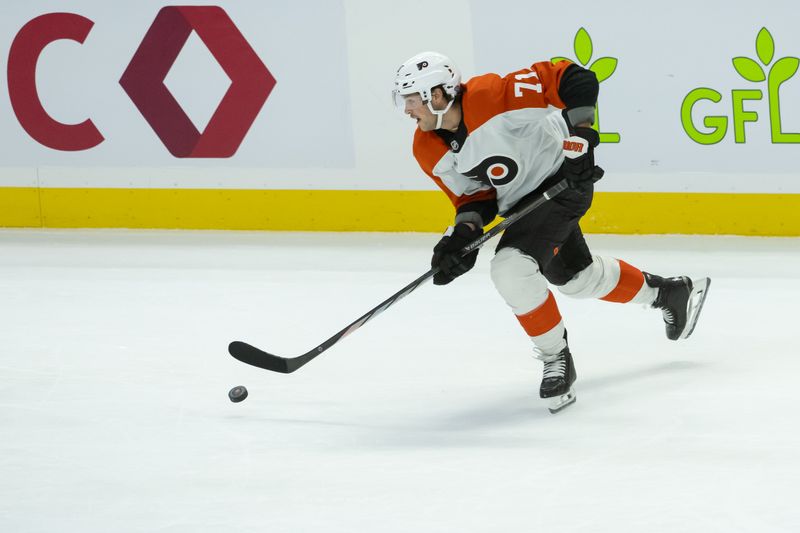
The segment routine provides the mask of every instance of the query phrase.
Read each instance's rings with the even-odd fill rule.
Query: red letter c
[[[47,45],[57,40],[68,39],[83,43],[94,23],[90,20],[79,15],[68,13],[50,13],[35,18],[26,24],[17,34],[10,49],[8,61],[8,87],[12,107],[21,125],[31,137],[49,148],[66,151],[76,151],[89,149],[101,143],[105,139],[90,119],[75,125],[64,124],[53,119],[42,106],[36,87],[36,67],[40,54]]]

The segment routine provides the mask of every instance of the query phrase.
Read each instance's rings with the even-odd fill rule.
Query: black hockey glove
[[[572,136],[564,140],[563,146],[565,157],[559,172],[567,181],[571,188],[583,190],[603,177],[605,171],[594,163],[594,148],[599,145],[599,134],[594,129],[586,127],[574,127]]]
[[[483,229],[479,227],[473,229],[469,223],[457,223],[452,229],[452,233],[449,229],[434,248],[431,263],[432,268],[440,268],[439,272],[434,275],[433,279],[434,285],[444,285],[449,283],[459,276],[470,270],[475,264],[479,250],[477,249],[464,256],[460,256],[460,250],[483,234]]]

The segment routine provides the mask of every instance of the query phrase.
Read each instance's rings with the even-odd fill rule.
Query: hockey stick
[[[440,269],[436,268],[430,270],[388,298],[318,346],[300,356],[287,358],[278,356],[264,351],[244,342],[236,341],[230,343],[228,350],[233,357],[240,361],[253,366],[280,373],[291,373],[297,370],[322,353],[415,290],[425,282],[433,277]],[[477,239],[466,246],[461,251],[462,256],[475,250],[480,247],[487,241],[567,188],[566,180],[561,180],[525,206],[509,215],[502,221]]]

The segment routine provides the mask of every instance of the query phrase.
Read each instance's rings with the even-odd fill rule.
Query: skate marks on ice
[[[283,433],[288,443],[295,432],[318,431],[317,437],[327,447],[339,442],[364,448],[424,448],[488,446],[534,446],[542,440],[541,428],[571,427],[591,419],[632,414],[630,404],[664,406],[664,393],[682,387],[685,381],[682,377],[708,365],[687,361],[677,361],[592,376],[588,368],[574,390],[582,399],[560,413],[550,414],[546,401],[539,398],[535,378],[529,386],[520,382],[467,387],[436,391],[431,389],[419,390],[410,398],[399,392],[395,395],[374,391],[369,393],[375,401],[371,405],[342,396],[315,407],[290,401],[281,406],[280,394],[270,395],[267,407],[261,405],[247,415],[261,427],[273,426],[271,433]]]
[[[662,382],[660,378],[670,378],[676,387],[682,384],[681,375],[694,373],[698,370],[707,367],[706,363],[691,361],[673,361],[655,365],[644,366],[634,369],[622,371],[613,370],[604,375],[588,375],[590,371],[579,371],[579,377],[572,389],[580,399],[557,414],[549,414],[547,401],[538,397],[535,379],[532,378],[529,394],[516,393],[507,397],[490,402],[485,402],[470,409],[454,414],[444,414],[435,420],[434,425],[455,429],[465,430],[526,424],[534,421],[564,416],[586,410],[605,411],[618,408],[617,404],[604,403],[601,393],[608,391],[628,391],[640,400],[646,395],[657,399],[660,394],[659,388],[647,388],[642,385],[650,380]],[[631,385],[637,385],[632,392]]]
[[[252,445],[278,450],[303,450],[307,453],[325,453],[331,449],[357,449],[365,452],[387,450],[459,450],[549,448],[554,441],[571,440],[576,433],[613,451],[622,438],[639,442],[656,442],[673,434],[684,423],[668,399],[673,392],[682,390],[686,382],[686,377],[707,365],[690,362],[669,362],[582,379],[575,390],[582,399],[556,415],[549,413],[546,401],[539,398],[535,380],[529,386],[519,381],[505,385],[459,387],[447,390],[417,390],[416,394],[369,392],[375,403],[369,404],[346,397],[332,398],[325,403],[281,402],[282,393],[252,403],[246,417],[236,417],[235,423],[244,434],[253,435]],[[263,394],[254,387],[254,397]]]
[[[691,373],[708,366],[708,363],[696,361],[672,361],[659,364],[620,372],[612,371],[603,376],[587,376],[576,383],[579,391],[587,391],[592,392],[612,388],[623,387],[638,382],[655,379],[664,376],[674,376],[685,373]],[[657,390],[654,394],[658,394]]]

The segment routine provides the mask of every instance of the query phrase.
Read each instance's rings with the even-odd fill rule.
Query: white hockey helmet
[[[402,111],[405,109],[405,96],[419,93],[424,103],[428,104],[430,110],[436,114],[444,114],[450,106],[449,104],[446,110],[436,111],[430,107],[431,92],[434,87],[442,86],[445,93],[451,97],[450,105],[460,91],[461,81],[461,72],[449,58],[440,53],[428,51],[417,54],[403,63],[397,71],[395,78],[395,87],[393,91],[393,100],[396,107]]]

